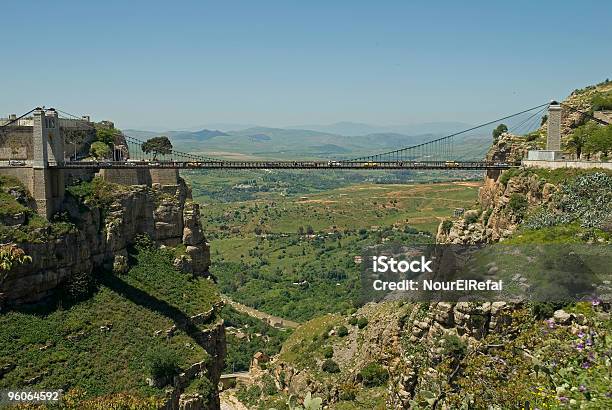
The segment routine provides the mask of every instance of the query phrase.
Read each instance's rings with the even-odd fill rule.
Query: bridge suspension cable
[[[528,118],[531,119],[540,112],[545,110],[551,103],[545,103],[525,110],[474,126],[464,130],[450,134],[440,138],[399,149],[372,155],[364,156],[347,160],[341,160],[338,162],[367,161],[375,162],[386,161],[407,161],[421,159],[428,160],[435,157],[440,158],[450,159],[453,154],[456,143],[454,139],[458,136],[520,115],[528,113],[535,110],[540,110]]]

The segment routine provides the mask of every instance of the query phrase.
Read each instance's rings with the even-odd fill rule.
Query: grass
[[[187,316],[207,310],[218,298],[214,285],[206,279],[194,279],[173,269],[169,258],[161,252],[148,251],[135,255],[136,265],[125,275],[118,277],[107,275],[101,276],[99,289],[88,299],[70,306],[50,308],[46,311],[30,312],[11,311],[0,315],[0,365],[10,364],[16,366],[0,380],[0,388],[26,387],[26,380],[36,378],[29,387],[37,389],[83,389],[86,398],[121,392],[127,392],[141,397],[160,396],[163,392],[147,385],[146,356],[154,348],[165,348],[175,352],[182,367],[202,360],[208,355],[185,330],[178,330],[171,339],[155,335],[156,331],[165,331]]]
[[[353,185],[298,197],[274,197],[228,204],[210,204],[203,208],[203,222],[208,227],[208,231],[236,229],[242,233],[253,232],[258,225],[266,232],[295,233],[301,227],[305,229],[309,224],[317,232],[335,229],[340,230],[352,230],[374,226],[407,225],[434,233],[440,221],[451,215],[454,208],[468,208],[475,204],[478,191],[478,184],[441,183],[437,184],[387,184],[383,185],[365,184]]]

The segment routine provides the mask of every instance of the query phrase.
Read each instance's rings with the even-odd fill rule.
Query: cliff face
[[[51,294],[60,285],[71,276],[91,272],[95,269],[100,268],[122,272],[128,268],[128,256],[127,249],[139,235],[147,235],[160,246],[181,246],[184,250],[175,261],[175,265],[185,271],[200,275],[207,274],[210,263],[209,248],[201,228],[198,205],[191,200],[191,191],[181,179],[178,185],[148,187],[142,186],[120,187],[114,185],[104,206],[82,203],[74,198],[66,200],[65,208],[75,226],[58,234],[52,225],[40,228],[32,235],[35,239],[16,243],[28,254],[32,256],[32,262],[17,267],[10,272],[0,287],[6,306],[38,302]]]
[[[546,182],[534,175],[514,175],[509,171],[501,178],[499,171],[491,171],[484,177],[484,185],[480,188],[478,202],[479,208],[466,211],[463,217],[452,221],[452,225],[441,223],[438,229],[437,236],[437,243],[458,244],[473,244],[495,242],[502,240],[512,234],[518,226],[527,210],[550,202],[554,194],[558,190],[557,186]],[[487,155],[487,160],[512,163],[521,159],[529,149],[534,149],[535,142],[527,142],[524,138],[504,133],[493,146]]]

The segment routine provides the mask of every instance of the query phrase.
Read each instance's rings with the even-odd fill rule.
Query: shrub
[[[353,316],[351,316],[348,320],[349,325],[354,326],[356,325],[358,320],[357,317]]]
[[[151,377],[156,380],[169,382],[179,371],[179,360],[177,354],[172,350],[164,346],[159,346],[149,351],[145,358],[146,369]]]
[[[98,141],[91,143],[90,150],[90,155],[97,159],[101,159],[110,157],[111,151],[110,147],[106,144],[102,142]]]
[[[326,346],[323,350],[323,356],[328,359],[332,358],[333,356],[333,348],[330,346]]]
[[[453,222],[450,220],[444,220],[442,224],[442,231],[447,234],[449,233],[453,225]]]
[[[497,140],[503,133],[508,131],[508,127],[504,124],[500,124],[493,130],[492,134],[494,141],[498,141]]]
[[[368,319],[364,317],[362,317],[358,319],[357,325],[359,329],[361,329],[365,328],[368,324]]]
[[[348,401],[352,401],[356,398],[358,391],[358,387],[351,383],[345,383],[347,384],[343,384],[340,388],[339,396],[340,400]]]
[[[493,211],[493,210],[494,209],[490,208],[484,213],[483,218],[483,225],[486,226],[488,222]]]
[[[339,337],[344,337],[348,335],[348,329],[343,325],[342,325],[337,328],[337,332],[336,332]]]
[[[322,371],[329,373],[339,373],[340,369],[337,363],[331,359],[326,359],[323,363],[321,367]]]
[[[522,215],[527,208],[528,204],[526,197],[523,195],[518,193],[514,193],[510,195],[510,199],[508,203],[508,207],[517,215]]]
[[[465,223],[468,224],[472,224],[478,221],[479,217],[480,216],[476,213],[470,213],[469,215],[465,217]]]
[[[203,376],[198,378],[189,385],[185,392],[188,393],[197,393],[207,398],[211,397],[214,391],[212,383],[207,377]]]
[[[377,363],[373,362],[363,368],[359,373],[362,379],[364,386],[369,387],[374,387],[383,385],[388,379],[389,375],[387,369]]]
[[[278,392],[277,391],[276,385],[273,378],[269,374],[265,374],[262,379],[263,384],[263,388],[262,389],[263,393],[269,396],[274,395]]]
[[[467,347],[464,341],[455,334],[448,334],[443,337],[443,347],[445,355],[451,355],[457,357],[463,357],[467,351]]]

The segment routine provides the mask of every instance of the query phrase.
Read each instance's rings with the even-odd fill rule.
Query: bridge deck
[[[518,165],[513,164],[482,161],[383,161],[377,162],[365,161],[98,161],[71,161],[61,164],[57,164],[52,167],[68,169],[73,168],[86,168],[107,169],[114,168],[123,169],[156,168],[199,169],[331,169],[390,170],[413,169],[455,169],[468,170],[491,169],[507,169]]]

